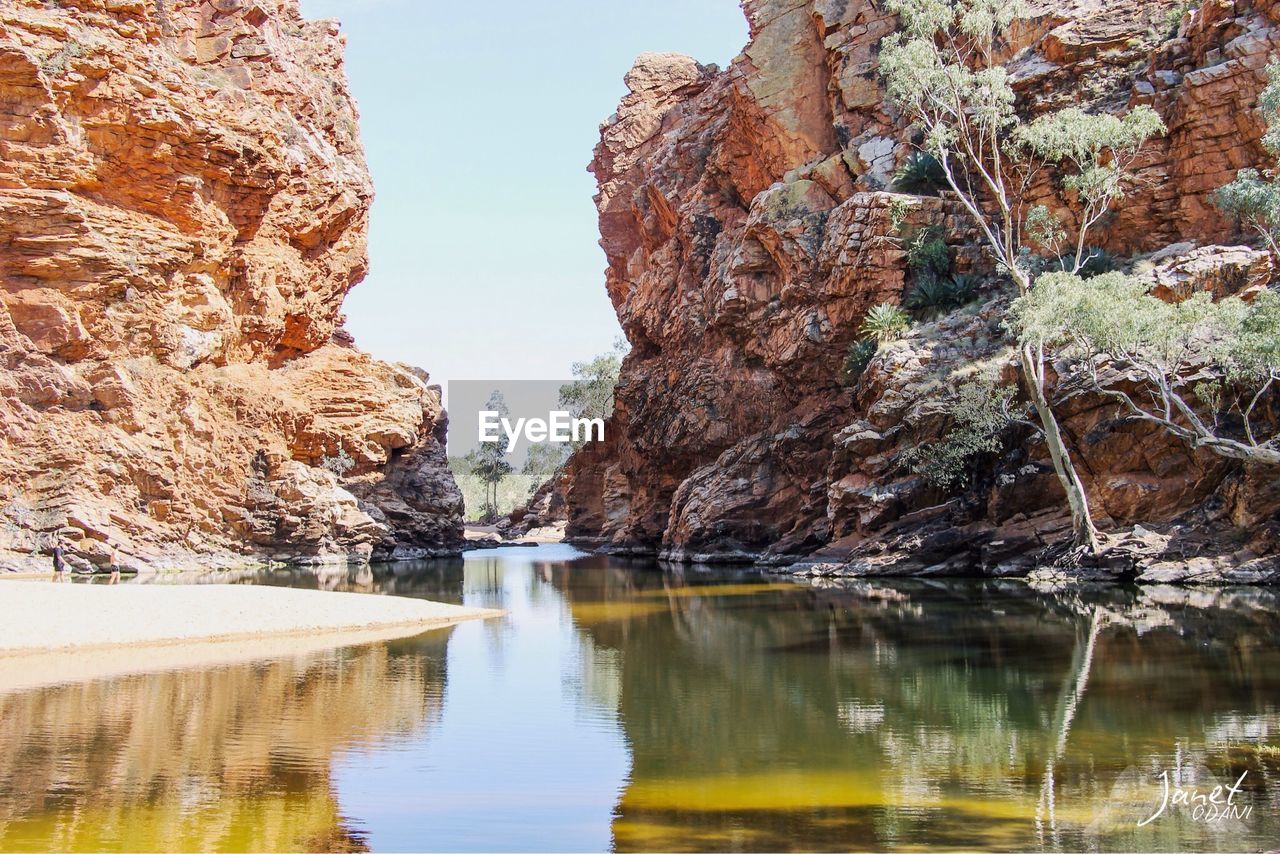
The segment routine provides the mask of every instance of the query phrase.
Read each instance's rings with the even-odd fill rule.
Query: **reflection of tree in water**
[[[633,752],[633,775],[620,800],[614,838],[619,848],[867,847],[912,843],[960,846],[1036,847],[1036,804],[1053,795],[1057,844],[1081,844],[1099,803],[1125,769],[1173,757],[1176,744],[1218,762],[1241,762],[1239,753],[1211,740],[1214,725],[1246,710],[1256,720],[1278,722],[1274,602],[1259,603],[1256,597],[1195,604],[1196,594],[1115,589],[1060,594],[1033,591],[1022,583],[854,583],[822,590],[810,586],[751,595],[736,590],[733,576],[709,576],[731,593],[722,596],[690,595],[698,575],[643,574],[602,567],[553,572],[554,582],[572,602],[572,615],[596,645],[620,651],[610,664],[621,676],[620,715]],[[1133,825],[1089,827],[1095,845],[1197,846],[1203,827],[1168,824],[1133,836]],[[1266,784],[1264,751],[1252,750],[1256,784]]]
[[[412,639],[254,664],[134,676],[0,696],[0,849],[245,850],[360,850],[363,836],[340,813],[330,776],[334,754],[390,739],[407,737],[434,723],[441,711],[445,684],[445,649],[450,629]]]

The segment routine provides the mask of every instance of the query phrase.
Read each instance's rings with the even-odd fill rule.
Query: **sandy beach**
[[[240,585],[81,585],[12,580],[0,585],[0,656],[115,647],[158,646],[199,642],[238,642],[271,641],[276,648],[282,638],[327,635],[351,636],[356,643],[366,632],[385,638],[388,633],[405,636],[467,620],[499,616],[501,611],[471,608],[402,597]]]

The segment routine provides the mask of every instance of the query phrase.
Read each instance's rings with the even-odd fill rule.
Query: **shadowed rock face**
[[[613,549],[697,560],[755,557],[785,561],[817,551],[853,572],[849,558],[875,549],[887,565],[918,557],[917,571],[1023,572],[1028,554],[1059,538],[1063,528],[1060,493],[1041,444],[1028,435],[1011,437],[1008,455],[985,460],[966,495],[946,495],[903,472],[900,454],[945,432],[945,396],[976,360],[1008,360],[999,296],[991,292],[986,306],[924,326],[876,359],[856,390],[838,383],[841,365],[865,312],[878,301],[901,301],[909,287],[888,211],[894,200],[909,199],[911,222],[941,224],[959,270],[987,270],[971,224],[955,203],[883,192],[909,150],[910,133],[884,101],[877,70],[878,42],[897,26],[893,18],[865,0],[745,0],[752,42],[723,72],[678,55],[642,54],[626,79],[630,91],[604,127],[593,163],[608,291],[633,350],[624,363],[610,442],[575,455],[568,475],[569,536]],[[1140,162],[1138,188],[1107,227],[1105,246],[1118,255],[1162,252],[1151,264],[1178,285],[1232,292],[1270,268],[1260,253],[1217,246],[1241,239],[1208,197],[1243,166],[1263,162],[1261,118],[1254,107],[1268,56],[1280,43],[1280,3],[1208,2],[1171,35],[1166,19],[1173,2],[1113,3],[1045,2],[1008,53],[1022,104],[1035,111],[1076,103],[1112,110],[1149,102],[1162,114],[1170,134],[1150,145]],[[1192,523],[1214,529],[1214,543],[1195,546],[1244,578],[1272,573],[1275,536],[1266,522],[1280,505],[1266,475],[1196,452],[1154,431],[1118,422],[1102,401],[1063,385],[1060,409],[1099,515],[1107,525]],[[1048,177],[1036,192],[1050,207],[1063,205]],[[924,549],[921,535],[943,537]]]
[[[455,551],[461,540],[461,498],[447,470],[441,439],[445,422],[439,392],[418,369],[377,362],[355,350],[340,327],[343,296],[366,275],[368,211],[373,192],[358,136],[356,108],[347,91],[337,23],[303,21],[296,0],[13,1],[0,5],[0,418],[6,438],[0,450],[0,552],[14,565],[48,542],[47,531],[69,526],[78,556],[104,563],[112,541],[121,545],[125,563],[228,562],[246,556],[304,559]]]

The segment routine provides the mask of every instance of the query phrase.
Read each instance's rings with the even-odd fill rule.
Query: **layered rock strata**
[[[357,351],[341,327],[343,298],[367,270],[366,234],[372,190],[342,63],[343,39],[335,22],[302,20],[296,0],[8,0],[0,6],[0,424],[0,562],[13,566],[44,565],[53,532],[62,531],[76,563],[102,565],[117,546],[126,565],[227,564],[249,559],[314,560],[453,553],[461,543],[461,498],[446,467],[440,394],[417,369],[378,362]]]
[[[949,390],[981,360],[1004,360],[1003,297],[992,276],[984,305],[924,326],[877,358],[853,389],[840,383],[842,363],[866,311],[879,301],[901,302],[909,289],[904,253],[889,219],[892,206],[907,204],[914,222],[941,225],[959,270],[990,272],[968,220],[953,202],[888,193],[892,174],[911,150],[909,130],[885,100],[877,71],[878,44],[897,25],[893,17],[866,0],[744,0],[752,40],[725,71],[670,53],[641,55],[626,78],[629,92],[604,126],[593,162],[609,295],[633,349],[624,363],[609,445],[589,448],[571,461],[567,488],[570,537],[607,548],[685,560],[812,559],[831,572],[891,571],[1014,574],[1029,571],[1031,556],[1060,537],[1064,524],[1059,487],[1033,437],[1008,435],[1007,454],[985,461],[964,494],[946,494],[903,472],[902,452],[941,435]],[[1280,3],[1209,0],[1171,25],[1172,2],[1110,4],[1086,0],[1041,2],[1009,51],[1008,67],[1027,110],[1078,104],[1103,111],[1150,103],[1170,130],[1144,150],[1133,195],[1106,226],[1105,246],[1118,256],[1155,255],[1148,263],[1179,283],[1255,275],[1269,262],[1247,249],[1219,249],[1243,238],[1212,206],[1209,195],[1244,166],[1265,162],[1256,98],[1280,39]],[[1154,526],[1168,548],[1144,545],[1147,568],[1188,547],[1211,562],[1183,578],[1227,574],[1249,581],[1276,574],[1275,476],[1197,453],[1164,436],[1116,419],[1113,409],[1063,381],[1054,391],[1093,501],[1109,527]],[[1047,180],[1040,201],[1061,204]]]

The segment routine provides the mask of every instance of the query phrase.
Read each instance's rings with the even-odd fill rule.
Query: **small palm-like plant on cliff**
[[[921,277],[904,304],[916,317],[927,320],[938,317],[972,302],[977,294],[977,277],[967,274],[953,274],[943,278]]]
[[[935,196],[946,187],[946,176],[937,158],[926,152],[915,152],[909,155],[893,176],[892,186],[895,191],[906,194]]]
[[[860,334],[864,339],[881,344],[894,340],[902,336],[910,328],[910,320],[906,313],[898,306],[888,303],[882,303],[873,307],[867,314],[860,328]]]
[[[875,340],[863,339],[852,343],[847,352],[842,367],[840,377],[842,384],[849,386],[856,384],[878,351],[878,344]]]

